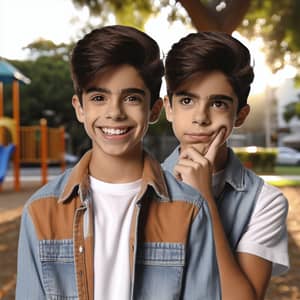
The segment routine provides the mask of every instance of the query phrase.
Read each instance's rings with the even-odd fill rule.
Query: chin
[[[209,144],[197,143],[193,144],[186,144],[180,147],[183,149],[186,149],[190,147],[192,147],[196,149],[201,155],[205,155],[205,153],[206,153],[209,146]]]

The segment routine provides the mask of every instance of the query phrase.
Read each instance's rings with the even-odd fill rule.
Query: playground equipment
[[[40,126],[21,127],[20,122],[19,83],[30,84],[30,79],[25,76],[13,66],[4,60],[0,60],[0,118],[2,125],[0,123],[0,144],[7,146],[3,146],[0,154],[1,160],[5,161],[1,167],[5,175],[10,155],[13,153],[14,187],[16,191],[20,191],[20,163],[40,163],[41,167],[41,183],[44,184],[47,182],[47,173],[48,163],[55,162],[60,163],[63,170],[65,169],[64,151],[65,147],[64,140],[64,128],[48,128],[46,120],[42,119]],[[3,83],[12,83],[12,97],[13,105],[12,118],[4,117]],[[3,126],[10,131],[13,146],[9,146],[7,135],[4,135]]]
[[[47,119],[40,119],[40,125],[32,126],[20,126],[20,162],[23,164],[40,164],[41,168],[41,183],[44,184],[47,182],[48,170],[48,164],[54,163],[60,165],[62,171],[66,169],[66,165],[64,157],[65,149],[65,131],[63,126],[56,128],[52,128],[47,126]]]
[[[14,132],[15,139],[14,143],[15,147],[13,157],[14,172],[14,176],[15,182],[14,181],[15,190],[19,192],[20,186],[20,171],[19,167],[20,161],[19,135],[20,124],[19,107],[19,81],[26,84],[30,83],[30,80],[19,72],[19,71],[10,64],[3,60],[0,60],[0,118],[4,117],[4,112],[3,89],[3,83],[12,83],[12,90],[13,112],[13,117],[15,129]],[[2,135],[3,130],[1,130],[0,133]]]
[[[0,145],[0,191],[1,189],[1,185],[3,181],[6,174],[10,158],[15,148],[15,146],[14,144],[10,144],[6,146],[4,146]]]
[[[0,192],[1,190],[1,186],[6,174],[11,156],[15,149],[16,135],[15,127],[15,123],[13,119],[2,117],[4,118],[0,118]],[[7,137],[6,132],[3,130],[6,129],[10,135],[10,142],[6,145],[4,145],[3,141],[4,133],[5,135],[7,140]]]

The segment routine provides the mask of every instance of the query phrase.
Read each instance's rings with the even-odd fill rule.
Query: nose
[[[210,124],[211,122],[209,113],[209,109],[208,108],[203,106],[204,107],[199,106],[195,111],[193,115],[192,123],[195,124],[202,126],[206,126]]]
[[[120,103],[120,101],[115,100],[117,101],[110,101],[110,102],[107,107],[106,116],[107,119],[118,120],[124,120],[126,117],[126,115],[123,108],[122,103]]]

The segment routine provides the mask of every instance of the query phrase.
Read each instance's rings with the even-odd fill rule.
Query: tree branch
[[[251,0],[227,0],[227,5],[225,9],[220,12],[215,11],[215,6],[210,7],[205,5],[199,0],[179,0],[182,6],[184,7],[191,19],[193,24],[198,31],[219,31],[226,32],[230,34],[235,30],[242,21],[249,8]]]
[[[221,26],[222,31],[224,31],[228,33],[232,33],[240,24],[243,20],[250,6],[251,0],[230,0],[232,1],[227,1],[227,5],[225,9],[224,10],[220,12]]]
[[[191,19],[194,26],[198,31],[218,31],[220,30],[218,22],[214,12],[212,9],[204,5],[201,1],[197,0],[179,0],[179,1],[183,7],[184,7],[188,14]]]

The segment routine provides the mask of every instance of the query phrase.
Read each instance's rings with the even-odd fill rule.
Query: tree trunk
[[[184,7],[191,19],[193,24],[198,31],[220,31],[225,32],[231,34],[239,25],[242,21],[249,8],[251,0],[227,0],[225,8],[219,12],[216,9],[216,2],[209,6],[205,5],[199,0],[179,0],[182,6]]]

